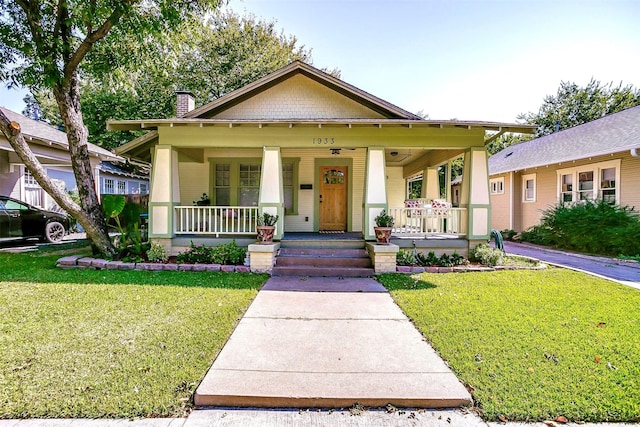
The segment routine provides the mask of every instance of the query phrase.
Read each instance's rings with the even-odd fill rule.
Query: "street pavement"
[[[640,289],[640,263],[633,261],[628,261],[605,257],[592,256],[557,250],[530,244],[504,241],[504,246],[507,253],[526,256],[538,259],[547,263],[581,271],[592,275],[614,281],[618,283]]]

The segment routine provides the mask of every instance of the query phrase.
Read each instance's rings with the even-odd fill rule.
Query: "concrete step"
[[[353,249],[331,248],[304,248],[300,247],[292,248],[290,247],[280,248],[279,256],[311,257],[334,258],[369,258],[368,252],[364,249]]]
[[[369,257],[344,257],[300,256],[285,256],[279,255],[276,259],[276,266],[294,266],[317,267],[356,267],[371,268],[372,264]]]
[[[344,239],[314,239],[302,240],[298,239],[294,240],[287,240],[285,235],[285,239],[281,240],[281,248],[314,248],[325,249],[329,248],[334,249],[358,249],[365,248],[365,241],[361,239],[350,240]]]
[[[375,275],[374,268],[350,267],[318,267],[306,265],[286,266],[282,266],[276,265],[272,270],[272,276],[299,276],[322,277],[370,277]]]

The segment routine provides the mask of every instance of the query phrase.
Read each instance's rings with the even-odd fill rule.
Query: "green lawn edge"
[[[193,393],[201,380],[268,276],[247,273],[118,271],[96,270],[63,270],[55,267],[55,261],[61,256],[59,250],[23,254],[0,254],[0,305],[3,309],[0,327],[0,418],[106,418],[177,417],[186,415],[193,406]]]
[[[543,271],[507,271],[483,273],[402,275],[386,273],[378,278],[401,308],[472,393],[476,407],[486,421],[496,421],[503,417],[515,421],[542,421],[564,416],[573,421],[596,422],[640,422],[640,291],[608,281],[565,269],[551,268]]]

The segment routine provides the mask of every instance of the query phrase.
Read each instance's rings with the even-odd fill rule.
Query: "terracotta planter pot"
[[[275,226],[257,226],[257,239],[259,244],[265,244],[272,243],[275,229]]]
[[[380,244],[384,244],[386,245],[390,243],[391,234],[392,230],[392,227],[374,227],[374,231],[376,236],[377,243]]]

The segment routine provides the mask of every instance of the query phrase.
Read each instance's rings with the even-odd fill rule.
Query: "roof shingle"
[[[489,158],[489,171],[490,175],[526,169],[624,151],[640,147],[640,106],[636,106],[578,126],[508,147]]]

